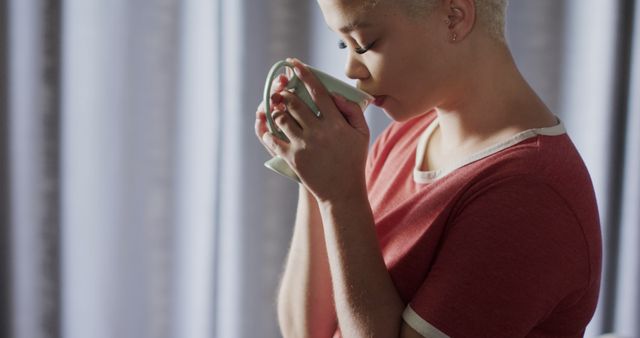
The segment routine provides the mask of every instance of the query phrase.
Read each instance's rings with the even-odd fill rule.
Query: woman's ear
[[[447,14],[447,18],[445,22],[449,31],[449,40],[452,42],[457,42],[463,40],[472,30],[475,24],[476,17],[475,0],[445,0],[445,10]]]

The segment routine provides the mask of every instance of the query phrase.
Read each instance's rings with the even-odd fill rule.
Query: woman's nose
[[[357,55],[354,55],[354,52],[352,50],[347,58],[345,69],[345,75],[349,78],[355,80],[364,80],[370,76],[369,72],[367,68],[359,59]]]

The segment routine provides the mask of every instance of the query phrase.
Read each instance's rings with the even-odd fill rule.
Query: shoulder
[[[529,200],[533,205],[540,199],[546,197],[556,200],[564,207],[579,213],[583,209],[593,209],[589,217],[594,217],[597,213],[595,195],[589,173],[580,155],[568,136],[564,134],[555,136],[540,135],[517,144],[492,155],[465,168],[459,173],[467,182],[464,195],[468,199],[477,197],[484,193],[495,194],[511,197],[513,201]]]
[[[474,185],[473,192],[462,198],[456,211],[450,214],[440,240],[437,257],[421,289],[412,302],[412,307],[428,322],[452,335],[469,335],[473,327],[486,329],[487,336],[520,336],[552,312],[574,311],[580,313],[592,311],[592,298],[597,297],[599,261],[592,259],[581,221],[569,202],[544,178],[529,173],[498,177]],[[469,333],[452,323],[448,316],[464,315],[470,323]],[[513,330],[512,334],[495,331],[506,328]],[[487,313],[486,308],[494,309]]]
[[[449,233],[460,232],[480,245],[486,245],[506,248],[510,247],[516,251],[527,252],[522,256],[530,259],[534,256],[541,262],[554,262],[567,269],[580,268],[574,271],[590,284],[596,279],[601,262],[601,243],[599,219],[595,202],[590,196],[570,195],[566,193],[567,188],[540,174],[523,173],[496,178],[485,182],[472,188],[459,201],[451,217]]]
[[[524,223],[543,218],[554,218],[563,217],[565,222],[574,223],[578,220],[574,215],[574,211],[570,204],[553,186],[542,177],[528,173],[514,173],[507,175],[494,175],[486,177],[469,186],[458,202],[454,212],[454,218],[472,214],[476,217],[489,218],[496,220],[504,219],[519,220]]]

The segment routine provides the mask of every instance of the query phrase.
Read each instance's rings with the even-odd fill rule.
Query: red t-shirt
[[[370,150],[366,169],[368,190],[380,246],[389,272],[400,296],[407,305],[403,318],[415,330],[428,337],[581,337],[594,312],[598,297],[601,267],[601,239],[598,213],[593,188],[587,169],[561,124],[554,127],[525,131],[468,159],[454,168],[438,172],[419,171],[427,139],[438,124],[433,112],[403,123],[392,123],[376,141]]]

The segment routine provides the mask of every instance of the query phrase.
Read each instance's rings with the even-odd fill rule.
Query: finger
[[[282,98],[282,101],[285,105],[287,110],[291,115],[298,123],[302,129],[308,129],[317,119],[316,115],[312,111],[304,101],[303,101],[296,95],[288,91],[282,91],[280,94]]]
[[[278,127],[286,135],[289,140],[299,140],[302,136],[302,128],[298,123],[288,112],[280,110],[276,110],[272,115],[274,121]]]
[[[324,86],[307,66],[298,60],[293,58],[294,71],[298,77],[302,80],[311,97],[321,112],[327,115],[327,118],[334,118],[338,116],[337,110],[330,95]]]
[[[264,133],[269,131],[266,125],[266,119],[264,115],[263,115],[255,119],[255,127],[256,137],[261,138]]]
[[[290,144],[285,141],[280,139],[274,135],[270,133],[265,133],[262,137],[262,142],[269,151],[273,154],[280,156],[284,158],[289,150]]]
[[[292,79],[291,78],[294,74],[292,69],[289,67],[285,67],[285,73],[288,79]],[[294,62],[294,58],[287,58],[284,60],[291,64]]]
[[[265,108],[264,101],[262,101],[259,105],[256,111],[256,119],[259,119],[260,117],[265,115]]]
[[[275,111],[276,110],[286,110],[286,106],[283,99],[282,94],[284,92],[288,92],[285,90],[282,91],[277,93],[273,93],[270,97],[271,107],[271,112]]]
[[[266,119],[266,113],[264,101],[262,102],[261,102],[256,111],[256,120],[261,119],[267,120]],[[286,110],[286,109],[283,103],[281,102],[274,103],[271,99],[270,109],[272,113],[275,110],[280,107],[280,110]]]
[[[269,134],[268,130],[266,126],[266,122],[262,121],[256,120],[255,127],[255,132],[258,139],[265,149],[271,156],[275,156],[277,154],[272,150],[270,149],[264,141],[264,136],[265,134]]]
[[[264,102],[261,102],[256,111],[255,130],[257,138],[261,138],[263,133],[267,131],[266,120],[265,107]]]
[[[284,74],[277,75],[277,77],[273,79],[272,84],[270,90],[270,96],[285,89],[287,85],[289,80]],[[257,119],[259,114],[265,114],[266,110],[265,105],[266,107],[264,100],[260,105],[256,115]],[[276,101],[275,104],[271,98],[269,101],[270,112],[273,112],[275,107],[274,107],[277,103]]]
[[[274,79],[272,83],[271,90],[270,94],[276,93],[281,91],[285,88],[288,83],[289,79],[288,78],[285,74],[281,74],[274,78]]]
[[[261,137],[264,132],[268,131],[268,127],[266,121],[267,121],[264,102],[261,102],[257,110],[256,111],[256,133],[260,132],[259,133],[258,137]],[[272,111],[273,109],[275,107],[272,107]]]
[[[264,134],[268,133],[268,129],[266,120],[266,116],[264,110],[264,105],[265,104],[261,103],[258,108],[256,112],[256,118],[254,128],[255,133],[257,137],[260,142],[271,156],[275,156],[275,153],[267,147],[263,140]]]
[[[269,130],[268,128],[265,105],[263,100],[259,105],[256,111],[256,117],[255,128],[256,134],[260,139],[263,133]],[[286,106],[281,102],[281,96],[275,103],[273,99],[270,99],[271,102],[270,109],[272,113],[275,109],[286,110]]]
[[[353,102],[348,100],[339,94],[335,93],[332,93],[332,97],[335,104],[338,109],[342,114],[349,124],[355,129],[368,133],[369,130],[366,121],[364,113],[361,109],[359,105]]]

